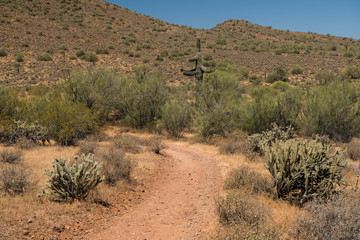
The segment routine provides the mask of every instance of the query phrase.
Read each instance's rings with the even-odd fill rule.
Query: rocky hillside
[[[247,66],[251,72],[263,76],[279,66],[290,68],[296,64],[304,68],[304,73],[298,76],[297,81],[310,79],[313,74],[323,69],[339,71],[347,67],[360,65],[360,41],[356,40],[312,33],[302,33],[278,30],[253,24],[243,20],[229,20],[209,30],[198,29],[170,24],[151,17],[142,15],[101,0],[1,0],[0,5],[1,10],[0,17],[0,83],[4,84],[25,86],[42,83],[52,83],[68,77],[71,70],[95,65],[113,68],[120,72],[131,71],[135,65],[146,65],[160,70],[170,82],[180,83],[190,81],[179,72],[181,66],[188,68],[192,67],[186,59],[195,54],[195,39],[198,35],[202,40],[203,54],[209,66],[214,66],[227,59],[237,65]]]

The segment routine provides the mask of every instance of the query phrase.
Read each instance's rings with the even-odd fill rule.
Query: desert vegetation
[[[0,239],[22,238],[47,239],[82,238],[112,216],[120,215],[149,196],[147,186],[170,172],[165,169],[167,142],[192,145],[204,149],[217,149],[215,155],[225,177],[222,188],[215,201],[217,222],[207,238],[220,239],[357,239],[360,231],[358,205],[359,193],[358,188],[360,149],[360,95],[359,40],[350,39],[312,33],[295,33],[264,27],[241,20],[229,20],[209,30],[173,25],[102,1],[7,1],[0,1],[0,27],[7,33],[0,44],[0,164],[0,219]],[[195,35],[202,38],[204,66],[217,70],[206,74],[202,82],[182,76],[180,69],[194,52]]]

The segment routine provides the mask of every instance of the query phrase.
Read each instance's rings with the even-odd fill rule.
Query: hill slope
[[[351,39],[307,33],[300,33],[276,30],[269,27],[264,27],[241,20],[229,20],[209,30],[197,29],[170,24],[147,16],[141,15],[124,8],[99,0],[5,0],[0,2],[0,7],[3,11],[0,15],[0,56],[0,84],[22,85],[54,82],[67,76],[72,69],[83,68],[94,64],[81,58],[82,51],[97,53],[98,60],[96,65],[114,68],[120,72],[131,71],[134,66],[142,64],[157,68],[165,74],[171,82],[188,82],[188,78],[183,77],[179,70],[182,65],[186,68],[191,68],[187,60],[195,54],[195,36],[201,37],[203,44],[203,54],[207,56],[209,66],[229,58],[234,64],[247,66],[253,72],[262,76],[266,73],[271,72],[276,66],[283,65],[289,68],[298,63],[305,69],[301,78],[306,79],[312,74],[322,69],[329,69],[341,70],[350,66],[359,66],[360,41]],[[23,62],[18,53],[23,55]]]

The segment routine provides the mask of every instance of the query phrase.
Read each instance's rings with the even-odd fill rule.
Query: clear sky
[[[108,1],[129,9],[138,13],[151,16],[170,23],[190,26],[196,28],[200,28],[209,29],[229,19],[243,19],[259,25],[270,26],[277,29],[304,32],[311,32],[351,38],[360,39],[360,0],[258,0],[108,0]]]

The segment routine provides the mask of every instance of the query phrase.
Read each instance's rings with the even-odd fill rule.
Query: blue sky
[[[154,17],[164,21],[180,25],[185,25],[197,28],[209,29],[229,19],[243,19],[264,26],[271,26],[277,29],[305,32],[313,32],[321,34],[329,34],[337,36],[348,37],[356,39],[360,39],[360,0],[300,0],[296,1],[290,0],[223,0],[181,0],[176,1],[168,0],[110,0],[108,1],[136,12]]]

